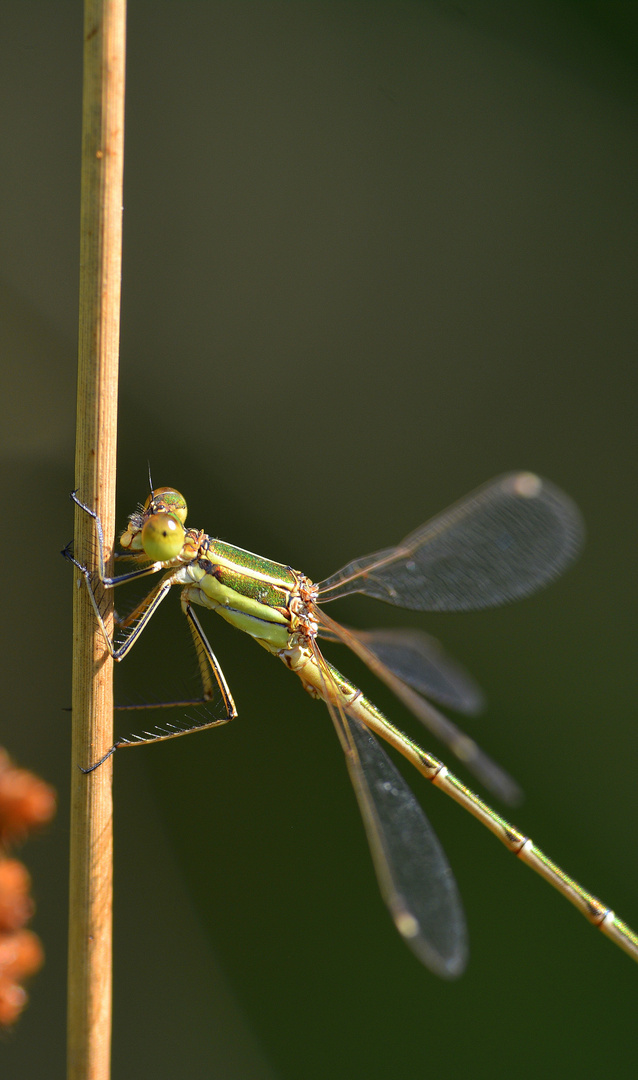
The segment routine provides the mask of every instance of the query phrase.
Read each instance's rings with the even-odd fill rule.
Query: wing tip
[[[450,955],[445,956],[430,945],[424,937],[419,923],[415,916],[404,907],[392,911],[393,920],[397,929],[410,949],[420,961],[434,974],[448,980],[458,979],[464,972],[468,961],[468,952],[465,938],[458,942],[454,952]]]
[[[535,473],[525,471],[512,474],[511,479],[512,492],[524,498],[537,498],[540,494],[544,486],[543,480]]]

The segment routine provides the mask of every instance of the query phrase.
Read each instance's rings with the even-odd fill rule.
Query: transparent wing
[[[361,722],[352,717],[343,715],[339,718],[346,727],[350,749],[346,754],[349,772],[361,811],[382,895],[398,930],[417,957],[434,973],[445,978],[453,978],[462,974],[467,962],[467,933],[464,915],[456,884],[444,852],[420,806],[399,772],[375,738]]]
[[[418,629],[401,628],[361,630],[346,627],[349,637],[355,637],[388,669],[415,689],[438,702],[467,715],[474,715],[484,708],[484,698],[481,690],[467,671],[444,651],[438,640]],[[322,627],[319,636],[332,640],[340,641],[344,639]]]
[[[522,801],[523,793],[514,779],[488,755],[484,752],[476,742],[440,712],[427,700],[413,689],[422,678],[424,671],[418,667],[415,674],[417,652],[403,664],[398,655],[390,658],[396,661],[395,665],[386,663],[381,658],[376,635],[395,637],[400,641],[403,634],[411,637],[412,631],[354,631],[339,624],[319,608],[315,606],[314,610],[321,636],[334,640],[340,640],[359,656],[375,675],[386,684],[423,724],[433,734],[480,780],[482,784],[506,804],[517,805]],[[372,648],[366,639],[370,635],[372,639]],[[408,673],[412,678],[408,686]]]
[[[397,546],[357,559],[319,585],[320,603],[357,592],[409,609],[440,611],[469,610],[496,605],[523,597],[557,576],[576,555],[582,543],[583,529],[580,514],[571,500],[559,489],[531,473],[511,473],[495,479],[409,535]]]

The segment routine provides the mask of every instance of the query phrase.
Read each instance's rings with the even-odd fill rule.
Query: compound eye
[[[185,539],[185,531],[180,520],[172,513],[157,513],[150,516],[146,521],[142,529],[142,543],[145,553],[152,562],[169,562],[179,555],[183,547]]]
[[[187,505],[183,496],[173,488],[167,487],[163,487],[154,490],[147,498],[144,507],[144,514],[150,510],[155,513],[159,513],[174,514],[183,525],[187,515]]]

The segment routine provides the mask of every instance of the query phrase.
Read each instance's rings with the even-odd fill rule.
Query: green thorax
[[[224,585],[240,595],[253,599],[264,605],[274,607],[288,607],[291,593],[295,592],[300,575],[296,573],[289,567],[266,559],[253,553],[207,536],[200,549],[200,557],[209,561],[215,569],[218,580]]]
[[[183,591],[183,599],[212,609],[237,628],[253,636],[273,652],[287,647],[292,626],[291,599],[297,594],[300,575],[288,567],[262,558],[252,553],[205,536],[199,539],[199,548],[194,558],[184,566],[179,578],[186,587]]]

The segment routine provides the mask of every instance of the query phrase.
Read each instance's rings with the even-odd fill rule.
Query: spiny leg
[[[128,581],[155,573],[162,568],[161,562],[154,562],[149,566],[114,577],[107,576],[104,555],[104,541],[102,524],[98,514],[80,500],[75,492],[71,492],[70,497],[73,502],[93,519],[98,543],[98,579],[105,588],[111,588]],[[89,583],[91,575],[87,568],[75,558],[71,552],[71,543],[62,552],[63,556],[73,563],[80,571]],[[113,557],[117,560],[133,560],[146,558],[144,553],[116,553]]]
[[[116,706],[118,711],[131,711],[145,709],[185,707],[202,707],[214,699],[217,688],[221,696],[224,709],[224,717],[194,723],[177,725],[167,724],[172,730],[157,727],[155,731],[118,739],[101,759],[82,771],[87,774],[97,768],[119,748],[145,745],[178,737],[192,732],[220,726],[236,718],[237,711],[231,692],[219,663],[192,608],[188,603],[184,603],[183,607],[194,641],[202,683],[203,693],[199,698],[195,698],[127,706]]]

